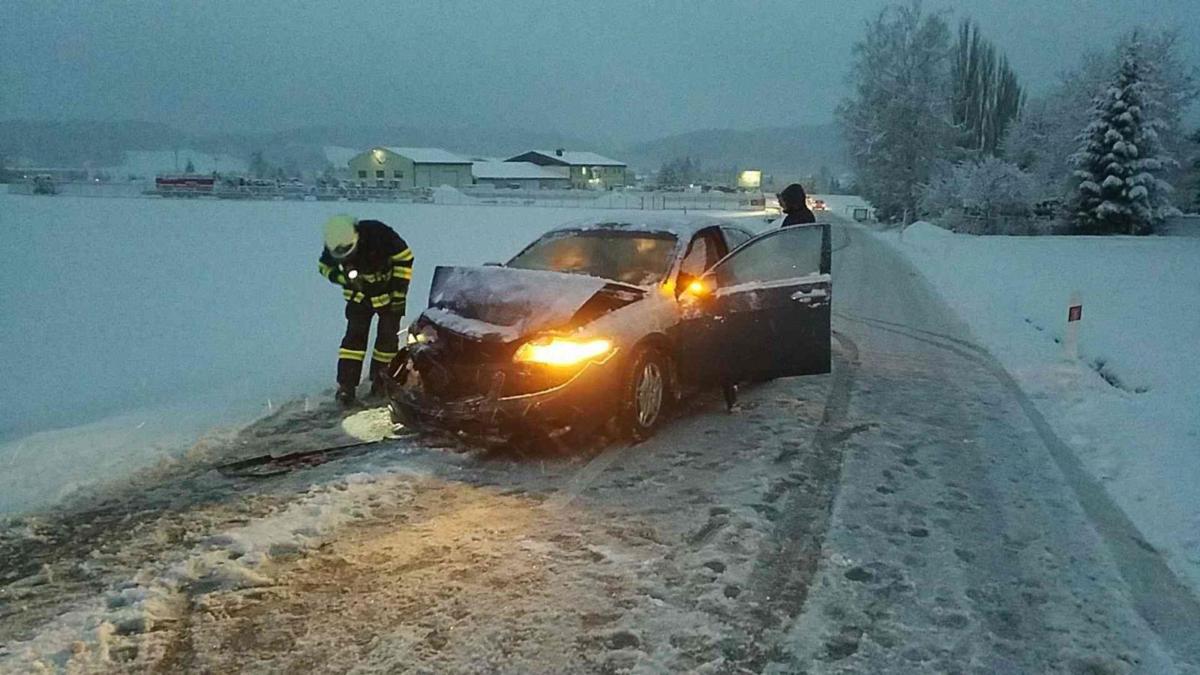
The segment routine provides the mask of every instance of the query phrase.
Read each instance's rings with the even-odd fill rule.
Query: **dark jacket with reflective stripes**
[[[342,262],[334,259],[327,249],[323,249],[318,265],[319,273],[331,282],[343,287],[343,295],[347,301],[367,305],[377,310],[404,311],[408,287],[412,278],[413,254],[406,242],[393,230],[382,222],[374,220],[359,220],[356,225],[358,240],[354,252]],[[349,278],[351,270],[357,272],[354,279]]]

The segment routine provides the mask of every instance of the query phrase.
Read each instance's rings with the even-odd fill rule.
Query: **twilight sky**
[[[883,0],[816,0],[708,1],[546,0],[380,2],[224,1],[1,0],[0,5],[0,119],[146,119],[207,130],[264,130],[315,124],[472,125],[554,130],[585,137],[627,141],[704,128],[741,128],[827,122],[843,93],[852,47],[865,21],[886,4]],[[1133,25],[1180,28],[1189,60],[1200,65],[1200,0],[927,0],[926,8],[949,10],[952,22],[969,13],[1009,57],[1024,82],[1037,91],[1090,48],[1102,46]]]

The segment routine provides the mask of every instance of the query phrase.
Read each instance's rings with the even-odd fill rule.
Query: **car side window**
[[[761,238],[722,262],[714,272],[719,287],[726,287],[752,282],[770,282],[806,276],[822,272],[823,227],[793,227],[779,230]]]
[[[722,231],[728,244],[729,251],[731,251],[750,239],[751,235],[744,231],[732,228],[722,228]]]
[[[712,233],[705,232],[696,235],[692,241],[686,254],[681,262],[680,273],[689,275],[693,277],[699,277],[719,260],[719,252],[716,242],[712,241]]]

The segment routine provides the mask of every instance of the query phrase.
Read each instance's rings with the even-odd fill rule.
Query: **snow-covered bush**
[[[956,209],[963,209],[964,178],[963,163],[941,162],[938,166],[930,182],[922,188],[919,202],[920,212],[925,215],[937,217]]]
[[[1080,147],[1071,158],[1076,183],[1071,201],[1076,230],[1081,233],[1110,234],[1120,233],[1141,234],[1151,232],[1166,216],[1176,212],[1169,199],[1172,187],[1159,176],[1177,163],[1163,151],[1159,133],[1168,126],[1155,113],[1155,107],[1150,101],[1154,83],[1147,80],[1139,45],[1135,42],[1128,47],[1113,83],[1093,100],[1091,120],[1079,137]]]
[[[971,231],[983,234],[1024,234],[1035,230],[1031,221],[1031,206],[1037,194],[1031,176],[1012,163],[997,158],[989,157],[977,162],[962,162],[946,167],[924,190],[921,203],[926,212],[940,216],[943,221],[954,229]]]

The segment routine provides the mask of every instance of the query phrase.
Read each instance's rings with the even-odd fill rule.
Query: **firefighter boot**
[[[380,403],[386,399],[387,395],[387,391],[383,379],[387,364],[372,359],[370,371],[370,378],[371,384],[367,399],[368,400],[375,403]]]
[[[342,408],[348,408],[354,405],[356,400],[356,394],[354,386],[344,384],[339,386],[335,394],[335,399]]]

